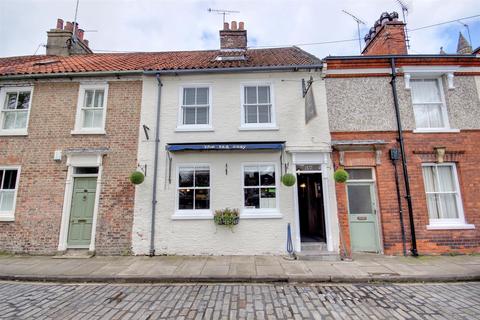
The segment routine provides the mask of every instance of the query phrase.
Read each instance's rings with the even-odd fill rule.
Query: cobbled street
[[[7,319],[238,319],[480,319],[480,283],[410,284],[340,284],[336,285],[322,284],[313,285],[271,284],[178,284],[144,285],[56,284],[49,284],[2,282],[0,286],[0,319]]]

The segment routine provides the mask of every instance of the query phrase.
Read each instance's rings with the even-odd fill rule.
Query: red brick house
[[[368,251],[398,254],[410,251],[421,254],[467,253],[480,252],[480,200],[478,196],[480,188],[480,176],[476,174],[480,148],[480,58],[465,47],[466,39],[461,39],[458,54],[408,55],[403,26],[396,13],[384,13],[365,38],[366,46],[361,56],[339,57],[327,57],[325,67],[329,123],[331,132],[334,163],[335,168],[344,167],[349,174],[349,180],[344,184],[337,183],[338,214],[341,227],[342,250],[349,254],[356,251]]]

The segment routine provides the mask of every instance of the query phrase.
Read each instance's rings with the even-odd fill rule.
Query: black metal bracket
[[[149,136],[148,132],[150,131],[150,128],[144,124],[143,127],[144,132],[147,140],[149,140]]]
[[[142,164],[137,164],[137,168],[138,168],[143,172],[146,177],[147,175],[147,164],[141,165]]]
[[[304,78],[303,80],[302,78],[302,96],[304,99],[306,95],[311,86],[314,81],[312,75],[309,80],[306,83]]]

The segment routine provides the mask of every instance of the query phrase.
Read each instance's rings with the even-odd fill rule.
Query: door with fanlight
[[[373,175],[373,170],[369,168],[363,168],[361,169],[348,169],[349,177],[346,185],[347,191],[349,224],[350,230],[350,236],[351,248],[353,252],[380,252],[380,245],[378,229],[377,205],[376,200],[375,183]]]

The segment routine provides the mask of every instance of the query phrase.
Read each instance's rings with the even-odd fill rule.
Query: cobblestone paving
[[[312,285],[270,284],[218,284],[144,285],[42,284],[0,282],[0,319],[197,319],[450,319],[480,319],[480,283],[418,284],[375,284]]]

